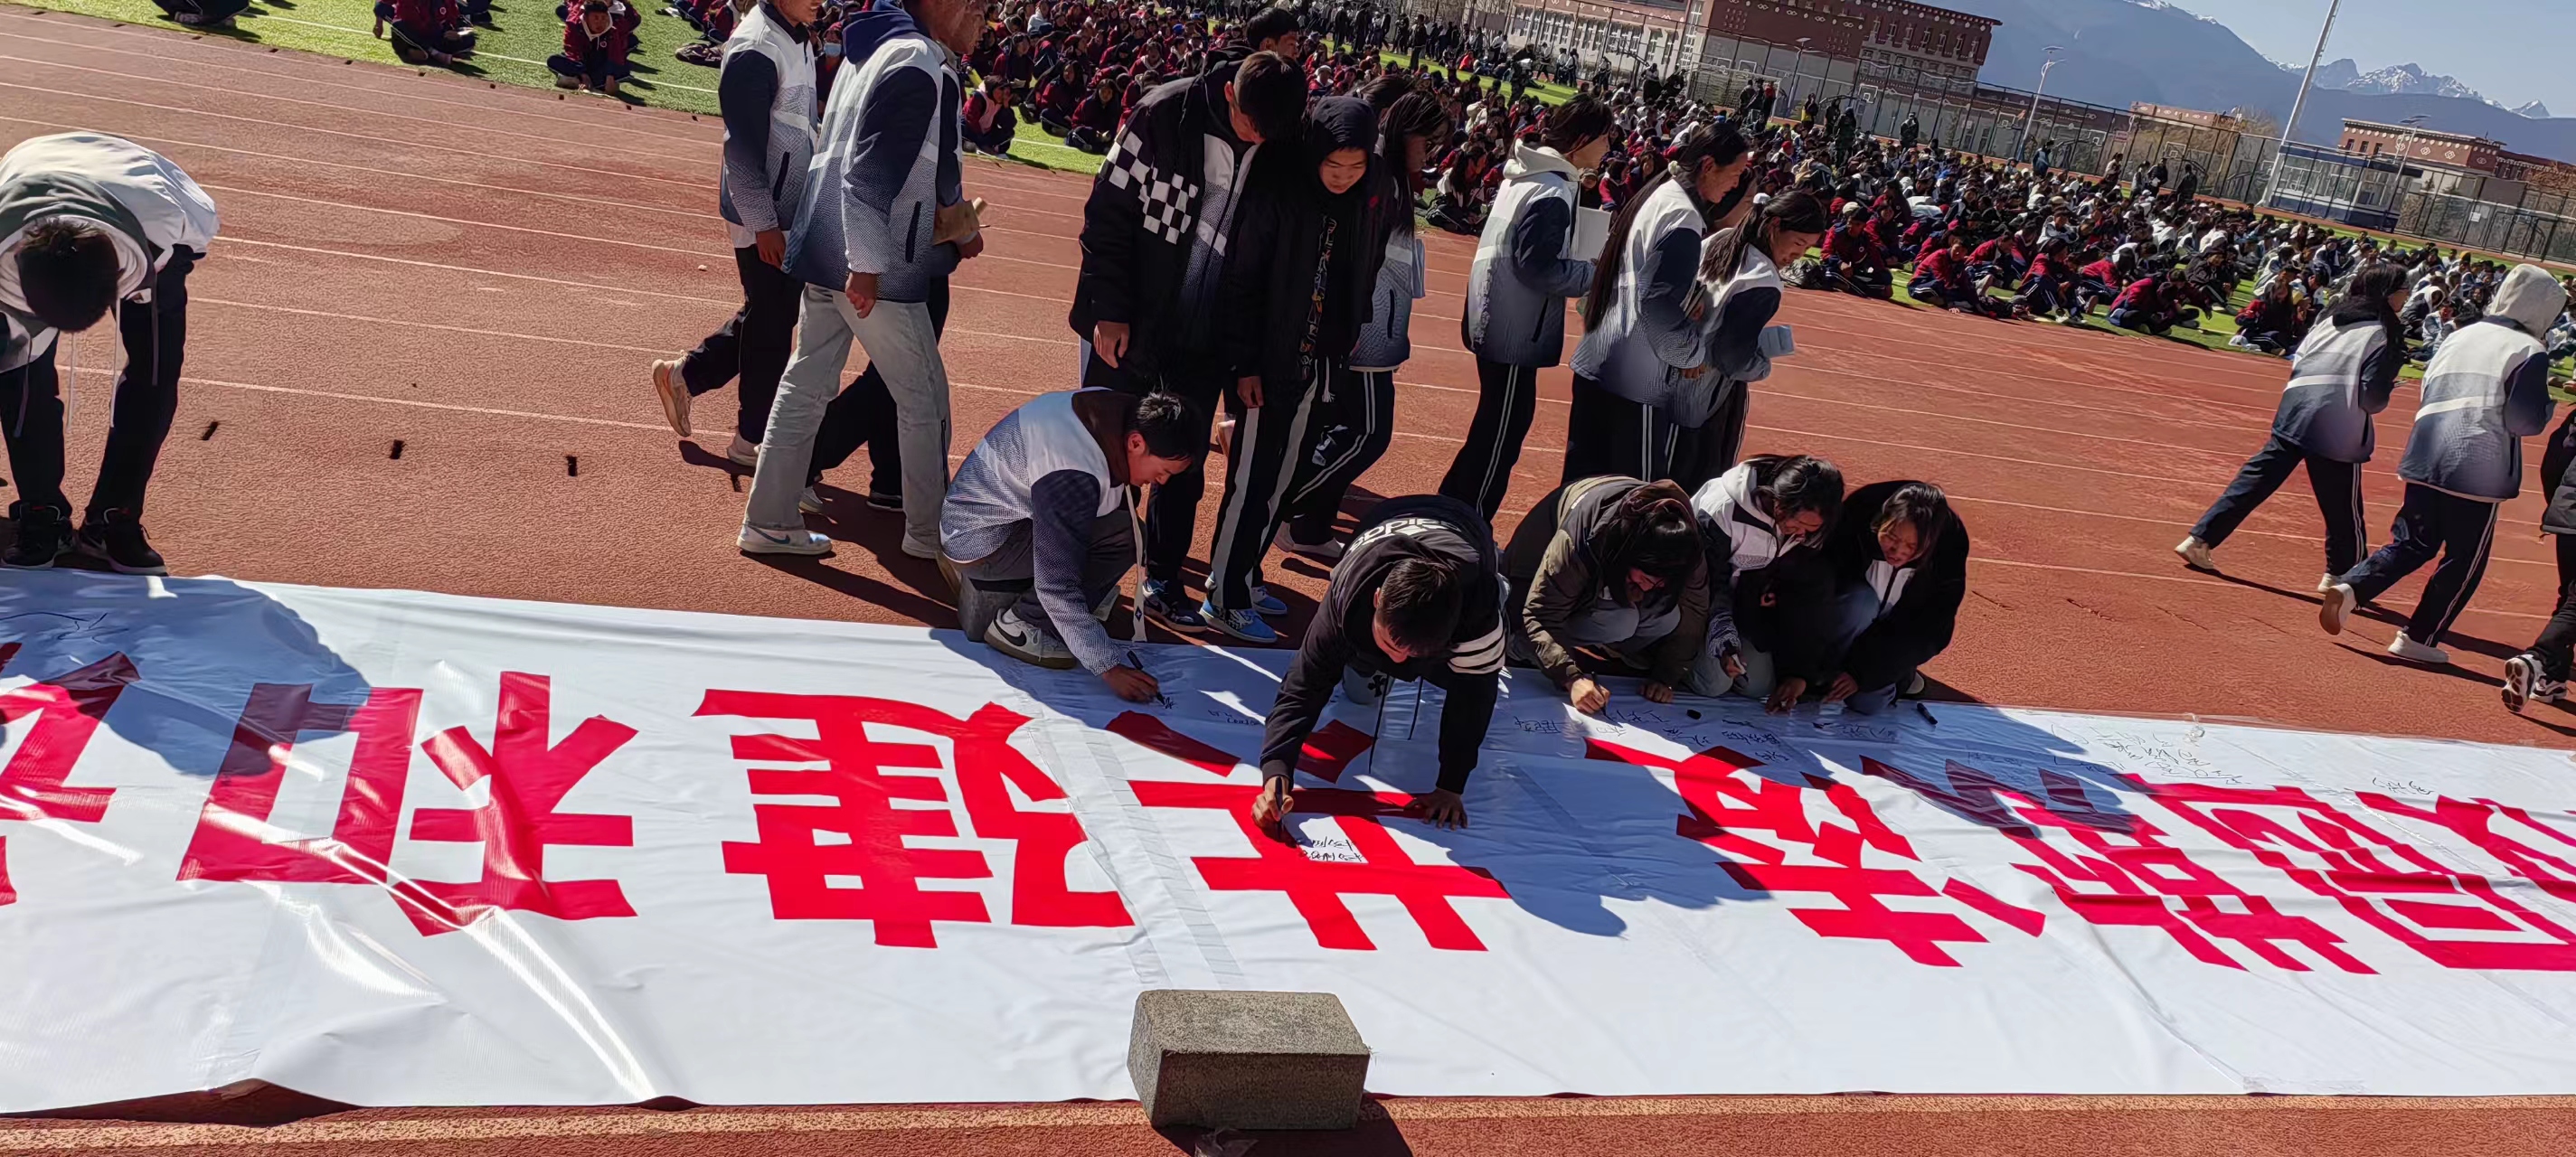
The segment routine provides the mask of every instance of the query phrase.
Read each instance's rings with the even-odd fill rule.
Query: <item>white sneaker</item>
[[[2332,573],[2322,575],[2316,589],[2318,593],[2322,594],[2332,589],[2339,581],[2339,576]]]
[[[2508,659],[2504,668],[2503,702],[2508,710],[2519,712],[2530,702],[2556,702],[2564,699],[2565,683],[2548,676],[2537,657],[2527,652]]]
[[[798,499],[798,508],[801,512],[811,514],[822,513],[824,509],[823,501],[812,486],[801,489]]]
[[[1292,534],[1289,526],[1282,524],[1275,537],[1275,544],[1285,552],[1326,563],[1336,563],[1346,551],[1345,545],[1337,539],[1329,537],[1320,543],[1308,543],[1297,540]]]
[[[2230,336],[2228,343],[2230,347],[2241,350],[2253,348],[2241,332]]]
[[[826,536],[800,528],[774,530],[745,524],[738,534],[738,548],[745,554],[775,554],[817,556],[832,553],[832,540]]]
[[[760,444],[744,439],[737,433],[733,438],[726,451],[726,457],[737,465],[749,468],[756,468],[759,460]]]
[[[2447,664],[2451,660],[2447,653],[2438,648],[2414,641],[2401,631],[2387,648],[2387,653],[2399,658],[2418,663],[2433,665]]]
[[[1911,697],[1920,697],[1924,692],[1927,686],[1925,678],[1918,669],[1911,674],[1905,695]]]
[[[2173,549],[2189,568],[2215,573],[2219,570],[2215,565],[2210,546],[2193,535],[2185,539]]]
[[[2357,596],[2349,585],[2337,582],[2326,589],[2322,594],[2319,616],[2320,625],[2329,635],[2340,635],[2345,628],[2347,618],[2357,604]]]
[[[988,644],[1008,655],[1040,667],[1061,670],[1074,668],[1078,665],[1073,655],[1063,643],[1044,629],[1021,619],[1014,608],[1004,610],[989,626],[983,637]]]
[[[675,360],[660,360],[651,364],[652,383],[664,409],[666,420],[675,434],[683,439],[691,436],[690,412],[692,399],[680,374],[682,363]]]

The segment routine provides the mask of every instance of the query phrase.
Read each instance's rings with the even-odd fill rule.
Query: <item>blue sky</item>
[[[2576,12],[2566,0],[2344,0],[2325,58],[2351,57],[2366,71],[2412,61],[2433,75],[2449,74],[2508,107],[2540,99],[2558,116],[2576,116],[2576,68],[2569,68],[2568,50],[2576,28]],[[2275,59],[2303,67],[2312,51],[2328,0],[2168,0],[2179,8],[2219,20],[2255,49]]]

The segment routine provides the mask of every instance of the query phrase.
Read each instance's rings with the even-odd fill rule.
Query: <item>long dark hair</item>
[[[1639,209],[1660,186],[1675,179],[1676,171],[1695,179],[1701,162],[1705,160],[1724,167],[1747,153],[1751,147],[1741,133],[1727,125],[1699,125],[1683,136],[1673,148],[1669,163],[1624,200],[1608,231],[1601,256],[1581,310],[1586,329],[1597,325],[1616,292],[1616,283],[1622,270],[1625,244]]]
[[[1781,231],[1815,233],[1827,232],[1828,216],[1824,205],[1816,196],[1803,190],[1794,190],[1773,198],[1760,207],[1743,224],[1722,231],[1708,248],[1701,267],[1701,278],[1716,284],[1735,277],[1747,248],[1758,244],[1767,256],[1774,237]]]
[[[1634,605],[1637,594],[1628,581],[1628,570],[1642,570],[1663,580],[1667,588],[1677,588],[1704,556],[1696,518],[1687,495],[1678,484],[1667,480],[1644,483],[1624,494],[1591,536],[1590,547],[1598,577],[1613,593],[1613,602],[1622,607]]]
[[[1840,514],[1845,486],[1843,475],[1832,462],[1809,456],[1755,456],[1744,461],[1753,468],[1756,505],[1775,521],[1803,511],[1814,510],[1823,518],[1818,537],[1830,531]]]
[[[1413,229],[1413,216],[1409,209],[1411,199],[1420,193],[1421,173],[1406,157],[1404,142],[1408,137],[1421,137],[1425,144],[1425,161],[1445,146],[1453,131],[1453,123],[1443,102],[1416,87],[1410,78],[1398,73],[1390,73],[1360,88],[1356,94],[1380,111],[1380,136],[1378,151],[1387,168],[1396,176],[1401,192],[1407,197],[1408,211],[1397,214],[1397,233],[1409,236]]]
[[[2375,262],[2356,273],[2344,294],[2337,299],[2328,314],[2329,321],[2338,325],[2370,320],[2381,324],[2391,343],[2402,347],[2404,340],[2404,326],[2396,311],[2388,306],[2386,298],[2408,287],[2411,275],[2404,266],[2391,262]]]

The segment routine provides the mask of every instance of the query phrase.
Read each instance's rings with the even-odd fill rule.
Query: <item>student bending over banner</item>
[[[1126,488],[1161,485],[1193,463],[1205,424],[1178,397],[1157,393],[1141,397],[1101,388],[1042,395],[999,420],[960,467],[942,512],[942,554],[957,573],[960,620],[966,634],[1026,662],[1059,670],[1078,666],[1099,676],[1125,700],[1141,702],[1155,698],[1159,688],[1148,674],[1120,663],[1103,626],[1127,571],[1140,563]]]
[[[1597,714],[1611,698],[1593,672],[1645,676],[1644,698],[1663,704],[1685,680],[1706,636],[1709,595],[1706,558],[1687,494],[1675,484],[1608,475],[1569,483],[1547,497],[1519,524],[1504,558],[1513,599],[1507,645],[1513,663],[1545,670],[1579,711]]]
[[[1705,650],[1696,658],[1690,685],[1693,692],[1714,697],[1736,689],[1778,713],[1795,704],[1795,695],[1779,698],[1772,653],[1778,649],[1778,609],[1786,584],[1818,577],[1813,568],[1781,564],[1794,549],[1818,541],[1831,529],[1842,507],[1844,484],[1840,471],[1831,462],[1809,457],[1761,456],[1749,459],[1700,488],[1691,499],[1707,554],[1711,598]]]
[[[1466,825],[1461,791],[1474,771],[1497,698],[1505,651],[1502,605],[1505,586],[1490,529],[1478,508],[1444,495],[1387,499],[1363,518],[1280,685],[1267,723],[1260,765],[1264,782],[1254,806],[1254,819],[1276,833],[1292,808],[1291,783],[1301,750],[1339,683],[1353,703],[1364,708],[1380,703],[1391,680],[1424,680],[1444,689],[1436,790],[1416,796],[1410,811],[1444,828]]]
[[[1823,703],[1846,703],[1855,713],[1876,714],[1904,694],[1918,694],[1923,684],[1918,668],[1949,646],[1965,591],[1969,537],[1938,486],[1918,481],[1884,481],[1852,490],[1812,564],[1825,569],[1829,581],[1792,587],[1804,604],[1787,615],[1792,625],[1784,633],[1774,698],[1792,704],[1810,690],[1820,690]]]

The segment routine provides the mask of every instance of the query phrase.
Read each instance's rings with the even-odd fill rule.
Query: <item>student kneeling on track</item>
[[[956,572],[961,627],[1006,654],[1041,667],[1089,670],[1128,701],[1150,701],[1160,690],[1150,675],[1120,663],[1103,625],[1127,571],[1141,562],[1126,488],[1160,485],[1192,464],[1203,441],[1204,420],[1172,394],[1133,395],[1101,388],[1042,395],[1002,418],[961,465],[942,509],[942,560]]]
[[[1713,698],[1734,689],[1780,713],[1795,705],[1796,695],[1783,698],[1773,653],[1779,649],[1783,595],[1794,605],[1801,585],[1821,581],[1821,572],[1789,556],[1801,546],[1821,541],[1841,512],[1845,481],[1832,463],[1810,457],[1757,456],[1702,486],[1691,499],[1707,555],[1711,598],[1705,646],[1690,674],[1689,690]]]
[[[1444,689],[1436,789],[1416,796],[1408,811],[1443,827],[1465,826],[1467,815],[1460,795],[1476,766],[1497,698],[1506,651],[1503,612],[1505,582],[1489,527],[1478,508],[1444,495],[1387,499],[1363,518],[1283,678],[1267,723],[1260,765],[1264,782],[1253,811],[1256,821],[1276,833],[1292,808],[1291,782],[1301,751],[1338,684],[1356,706],[1380,704],[1392,680],[1423,680]]]
[[[1969,535],[1937,486],[1921,481],[1885,481],[1852,490],[1815,560],[1830,577],[1799,592],[1827,598],[1792,610],[1775,696],[1791,703],[1811,689],[1821,689],[1823,703],[1846,703],[1853,712],[1875,715],[1903,695],[1921,693],[1920,667],[1949,646],[1966,588]]]
[[[1580,712],[1599,713],[1611,697],[1595,674],[1644,675],[1643,697],[1655,703],[1670,702],[1706,639],[1709,596],[1706,555],[1686,492],[1673,483],[1607,475],[1570,482],[1545,498],[1521,521],[1504,556],[1512,597],[1506,646],[1513,664],[1543,669]]]

